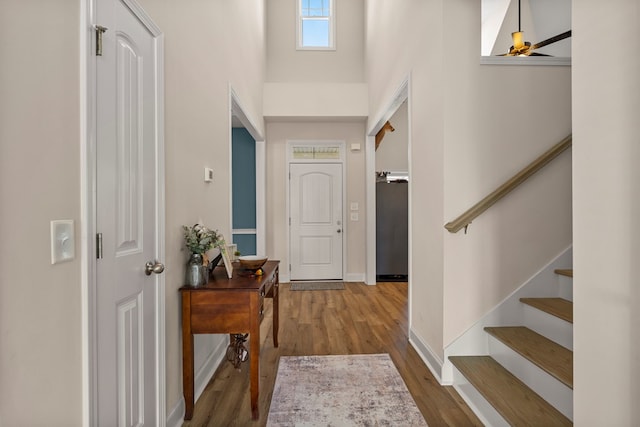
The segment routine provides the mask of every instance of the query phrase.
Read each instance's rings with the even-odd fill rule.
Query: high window
[[[297,48],[304,50],[331,50],[335,49],[335,15],[334,4],[335,0],[297,0],[298,10],[297,35]]]

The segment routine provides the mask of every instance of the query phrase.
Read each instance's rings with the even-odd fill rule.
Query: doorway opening
[[[408,160],[408,110],[406,100],[400,106],[377,135],[375,156],[376,174],[375,192],[376,198],[376,282],[406,282],[408,278],[408,187],[409,183]]]
[[[266,158],[265,141],[263,136],[246,113],[242,106],[238,96],[232,87],[230,87],[230,134],[229,138],[231,158],[230,160],[232,177],[230,185],[230,213],[232,241],[238,251],[243,255],[266,255],[265,229],[266,225]]]
[[[378,178],[376,171],[376,144],[376,137],[383,128],[389,128],[392,118],[401,108],[406,108],[406,118],[397,121],[400,129],[404,129],[403,146],[406,142],[406,147],[400,155],[406,156],[407,162],[406,186],[407,190],[407,248],[408,272],[411,271],[412,240],[411,235],[412,224],[411,215],[411,184],[410,179],[412,162],[409,154],[411,150],[411,108],[409,96],[410,90],[410,79],[408,76],[401,84],[389,101],[387,107],[369,129],[367,133],[366,162],[365,168],[366,178],[367,219],[366,226],[366,272],[365,283],[373,286],[377,281],[376,263],[377,259],[377,247],[376,190],[376,182]],[[411,302],[411,284],[410,277],[406,277],[409,284],[409,302]]]

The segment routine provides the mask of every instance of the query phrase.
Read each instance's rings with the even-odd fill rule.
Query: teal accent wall
[[[233,234],[233,241],[237,246],[237,250],[241,252],[241,255],[257,255],[256,244],[256,234]]]
[[[232,225],[234,229],[256,229],[256,194],[255,141],[245,128],[232,128],[232,210],[233,214]]]

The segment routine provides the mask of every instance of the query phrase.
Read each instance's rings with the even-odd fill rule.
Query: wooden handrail
[[[473,206],[454,220],[446,224],[445,227],[449,232],[455,233],[466,227],[476,218],[490,207],[509,193],[558,156],[572,145],[572,135],[569,135],[535,160],[494,191]]]

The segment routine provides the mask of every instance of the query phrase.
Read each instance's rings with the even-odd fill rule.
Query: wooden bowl
[[[257,270],[261,268],[265,264],[269,257],[261,256],[250,255],[248,256],[239,256],[239,260],[241,267],[247,270]]]

